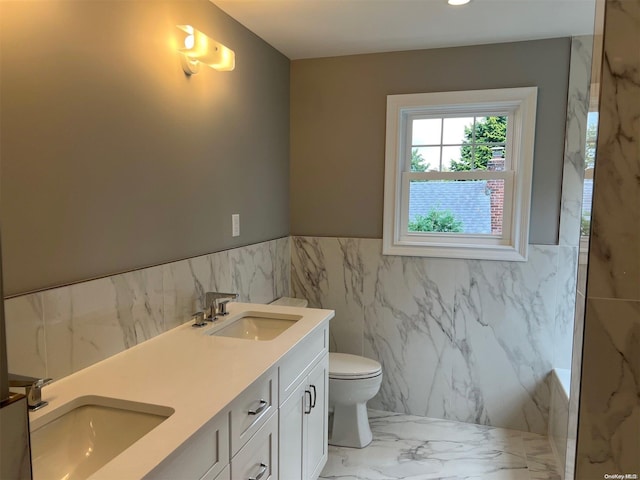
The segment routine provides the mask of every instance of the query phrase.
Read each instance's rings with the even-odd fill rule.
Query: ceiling
[[[465,6],[450,7],[445,0],[210,0],[217,6],[291,59],[310,58],[380,52],[492,43],[588,34],[593,32],[595,0],[473,0]]]

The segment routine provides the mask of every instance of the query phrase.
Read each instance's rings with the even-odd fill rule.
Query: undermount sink
[[[31,432],[32,466],[34,480],[77,480],[87,478],[169,417],[174,412],[171,408],[94,396],[79,398],[63,406],[47,415],[51,420]]]
[[[286,314],[266,312],[244,312],[242,316],[231,323],[219,329],[212,330],[209,334],[215,336],[229,337],[241,339],[264,341],[272,340],[278,336],[302,318],[302,316]]]

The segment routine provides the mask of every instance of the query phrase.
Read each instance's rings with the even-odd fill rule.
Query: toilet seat
[[[372,359],[367,358],[355,355],[340,353],[329,353],[329,379],[350,380],[366,379],[376,377],[382,374],[382,368],[380,363]]]

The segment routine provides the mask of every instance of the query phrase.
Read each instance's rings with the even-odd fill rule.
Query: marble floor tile
[[[424,479],[471,480],[559,480],[549,442],[545,436],[506,429],[400,414],[369,410],[369,417],[374,438],[372,443],[364,449],[356,449],[330,446],[328,460],[320,479],[360,480],[420,480]]]

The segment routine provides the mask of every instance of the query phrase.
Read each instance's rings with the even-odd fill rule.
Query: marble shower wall
[[[559,278],[564,279],[564,283],[558,285],[560,292],[556,306],[556,314],[554,367],[565,369],[571,368],[576,292],[576,277],[578,258],[578,248],[580,243],[583,190],[587,116],[589,108],[593,35],[572,37],[569,77],[565,142],[559,236],[560,253],[559,262]]]
[[[584,179],[587,117],[590,101],[590,92],[591,70],[593,43],[593,35],[572,37],[569,76],[567,107],[567,116],[565,132],[565,143],[559,236],[559,245],[579,246],[580,241],[580,224],[582,213],[583,183]]]
[[[584,253],[580,259],[578,253],[581,237],[581,226],[587,115],[589,110],[592,55],[594,36],[572,37],[569,77],[565,142],[559,239],[560,246],[558,267],[559,289],[556,305],[554,341],[554,367],[562,369],[580,368],[581,353],[573,347],[573,342],[581,342],[581,336],[575,337],[576,326],[582,326],[584,317],[584,298],[577,290],[577,280],[578,260],[584,261]],[[563,478],[572,478],[572,470],[567,476],[564,466],[568,463],[567,458],[572,457],[575,449],[575,438],[569,435],[568,400],[552,382],[552,400],[550,408],[549,435],[558,446],[555,450],[558,463],[561,467]],[[571,388],[576,403],[579,394],[578,381]],[[576,362],[572,362],[572,354],[576,357]],[[567,447],[568,441],[572,445]]]
[[[594,184],[594,193],[584,329],[583,358],[579,411],[575,479],[612,478],[616,474],[636,479],[640,471],[640,331],[640,148],[640,0],[598,0],[598,8],[604,8],[604,29],[602,67],[600,80],[599,125]]]
[[[568,302],[563,289],[576,276],[573,268],[561,268],[566,247],[530,245],[529,262],[505,262],[386,256],[381,255],[383,241],[376,239],[292,237],[292,295],[309,299],[310,306],[335,309],[336,315],[330,326],[330,350],[368,356],[382,362],[384,374],[381,391],[369,405],[374,409],[490,425],[546,434],[550,395],[547,377],[554,365],[557,302]]]
[[[108,277],[13,298],[5,301],[9,369],[13,373],[58,379],[118,353],[190,320],[192,313],[202,309],[201,299],[206,291],[238,292],[243,302],[267,303],[278,297],[289,295],[290,275],[290,238],[284,238],[274,240]]]

